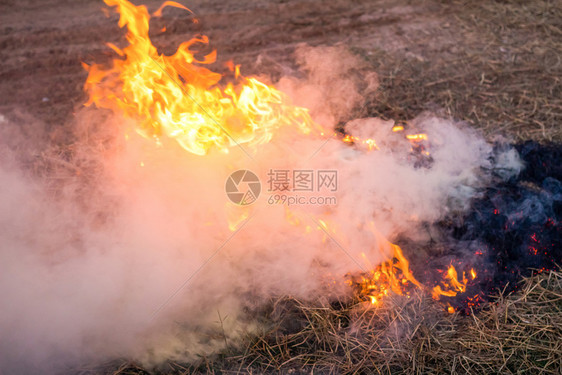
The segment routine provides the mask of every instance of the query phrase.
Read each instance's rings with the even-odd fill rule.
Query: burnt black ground
[[[556,269],[562,262],[562,144],[548,144],[542,145],[536,142],[529,141],[515,146],[525,166],[520,174],[504,182],[498,175],[498,182],[485,190],[481,196],[473,202],[470,211],[461,218],[449,218],[435,225],[443,238],[441,246],[446,248],[445,254],[436,257],[428,262],[431,269],[445,269],[450,261],[467,272],[473,266],[478,273],[477,282],[470,282],[466,294],[453,298],[442,298],[468,314],[470,307],[477,308],[482,301],[490,300],[501,291],[510,292],[519,288],[521,279],[534,274]],[[432,277],[426,272],[424,277]],[[497,148],[506,148],[499,144]]]

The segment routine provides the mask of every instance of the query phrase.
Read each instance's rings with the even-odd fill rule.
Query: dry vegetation
[[[164,373],[254,373],[423,374],[460,373],[483,374],[561,374],[562,367],[562,272],[552,272],[524,280],[518,293],[510,295],[499,294],[495,300],[470,316],[444,313],[442,306],[422,294],[407,298],[395,296],[380,309],[367,309],[360,301],[346,305],[320,305],[283,298],[272,302],[271,310],[262,316],[274,326],[259,336],[249,336],[242,344],[191,364],[168,363],[157,371]],[[413,53],[408,57],[376,48],[368,49],[355,45],[353,50],[371,63],[379,74],[381,85],[378,97],[370,98],[356,114],[407,120],[426,110],[435,111],[481,128],[490,136],[506,134],[520,140],[562,141],[562,91],[562,5],[549,1],[443,1],[441,11],[450,17],[447,25],[463,42],[444,51],[436,51],[439,58]],[[107,372],[118,374],[135,374],[147,371],[124,362],[118,370],[110,366]],[[434,35],[430,34],[416,42],[429,45]]]
[[[411,119],[426,109],[467,122],[491,135],[506,134],[516,138],[549,141],[562,141],[562,131],[559,125],[562,114],[562,5],[556,0],[523,1],[519,0],[418,0],[355,0],[243,0],[224,2],[216,0],[190,0],[188,5],[197,12],[201,23],[194,25],[186,15],[173,15],[155,26],[155,30],[165,24],[169,30],[165,33],[154,33],[153,40],[164,52],[170,52],[195,32],[206,33],[219,53],[219,63],[231,59],[241,64],[244,74],[265,74],[275,79],[294,63],[292,52],[299,43],[314,45],[344,44],[369,61],[380,76],[381,88],[378,96],[366,98],[365,106],[357,111],[356,115],[377,115],[402,121]],[[73,112],[86,100],[81,88],[86,75],[79,62],[107,61],[112,57],[103,43],[108,41],[119,45],[123,40],[115,16],[103,18],[100,0],[71,1],[67,0],[7,0],[0,5],[0,53],[3,63],[0,69],[0,113],[17,119],[19,113],[24,112],[37,118],[51,129],[64,131]],[[155,9],[161,0],[137,1]]]
[[[191,364],[169,363],[155,371],[161,373],[380,373],[407,374],[435,373],[476,373],[561,374],[562,367],[562,272],[551,272],[525,280],[517,294],[503,295],[470,316],[445,313],[440,305],[420,294],[409,299],[395,296],[379,309],[365,309],[359,302],[325,306],[283,298],[273,301],[262,317],[273,325],[260,336],[249,336],[238,346]],[[369,61],[380,76],[381,88],[377,97],[369,98],[356,114],[408,120],[426,109],[481,127],[488,135],[507,134],[522,140],[562,141],[562,60],[562,4],[557,1],[515,1],[456,0],[451,1],[420,1],[426,11],[441,18],[440,35],[402,32],[416,43],[387,51],[375,43],[367,49],[361,38],[349,42],[351,49]],[[60,45],[44,51],[33,45],[49,43],[33,33],[18,41],[11,26],[5,26],[0,44],[6,64],[0,71],[2,94],[0,109],[7,111],[17,102],[29,108],[31,113],[51,126],[58,127],[82,98],[79,93],[84,74],[79,66],[80,59],[88,60],[95,52],[78,48],[62,51]],[[287,47],[310,38],[316,45],[325,40],[335,44],[342,30],[328,28],[332,21],[371,11],[379,6],[376,2],[358,1],[353,12],[340,1],[330,1],[319,16],[304,5],[287,15],[285,10],[274,14],[277,24],[291,29],[277,38],[275,47],[259,40],[269,38],[268,30],[242,36],[225,51],[232,54],[245,49],[251,51],[237,60],[248,61],[250,72],[258,50],[266,48],[271,56],[288,56]],[[76,371],[81,374],[141,374],[150,372],[126,361],[119,361]],[[71,46],[91,44],[100,49],[102,39],[113,40],[91,33]],[[33,70],[36,64],[39,71],[47,69],[57,80],[53,87],[42,74],[25,73],[19,69]],[[29,58],[8,56],[10,50],[27,47]],[[449,35],[452,41],[443,47],[432,46],[434,39]],[[49,65],[41,53],[55,54],[61,66]],[[201,16],[203,27],[213,30],[212,14]],[[356,29],[367,35],[366,25],[358,25]],[[313,32],[315,27],[327,29],[326,34]],[[244,19],[242,10],[231,20]],[[278,7],[291,1],[271,2]],[[43,96],[49,96],[50,103],[40,102]],[[8,2],[6,7],[15,7],[14,2]],[[398,22],[397,36],[403,25]],[[119,31],[111,25],[111,33]]]
[[[461,43],[453,47],[439,59],[421,56],[410,59],[401,59],[384,52],[369,57],[382,79],[382,94],[366,105],[365,112],[371,115],[375,114],[390,118],[409,119],[425,110],[440,111],[443,115],[469,122],[473,126],[481,128],[489,135],[508,134],[519,140],[532,139],[546,141],[562,141],[562,135],[562,59],[562,6],[553,1],[443,1],[445,8],[441,10],[450,16],[449,21],[445,26],[460,37]],[[431,44],[432,35],[428,35],[426,43]]]
[[[365,310],[361,304],[341,309],[331,307],[312,307],[294,302],[297,314],[304,322],[304,328],[298,332],[280,335],[277,329],[250,341],[244,355],[225,358],[224,364],[233,369],[258,373],[280,371],[331,373],[385,373],[404,374],[427,373],[542,373],[559,374],[562,363],[562,272],[551,272],[550,274],[525,280],[521,292],[508,296],[500,295],[494,303],[471,316],[447,315],[440,306],[420,295],[409,299],[401,298],[388,302],[386,307]]]
[[[551,271],[522,281],[520,291],[510,295],[499,294],[493,302],[469,316],[444,312],[442,306],[420,294],[408,298],[396,296],[386,301],[382,308],[366,308],[362,302],[355,301],[347,305],[313,305],[288,298],[281,298],[273,301],[268,312],[262,317],[272,323],[272,328],[260,335],[249,336],[242,342],[210,358],[205,357],[192,364],[168,363],[157,369],[147,370],[128,362],[112,362],[103,367],[81,370],[79,374],[143,374],[151,372],[170,374],[213,373],[219,374],[242,373],[284,373],[291,374],[314,373],[357,374],[465,374],[559,374],[562,366],[562,271]]]

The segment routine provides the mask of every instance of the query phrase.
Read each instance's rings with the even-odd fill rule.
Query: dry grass
[[[365,114],[395,119],[409,119],[426,110],[441,111],[442,115],[469,122],[473,126],[483,129],[487,135],[506,134],[520,140],[533,139],[541,141],[562,141],[562,81],[562,3],[554,1],[457,1],[443,1],[444,10],[450,19],[450,26],[459,29],[464,42],[440,53],[442,60],[431,56],[409,59],[400,59],[383,51],[367,56],[381,77],[381,95],[371,100],[363,110]],[[431,35],[424,43],[431,44]]]
[[[523,280],[518,292],[511,295],[499,295],[495,301],[469,316],[445,313],[440,305],[421,293],[408,298],[393,296],[382,308],[370,309],[356,301],[345,306],[322,305],[285,298],[277,299],[259,319],[270,321],[272,328],[258,336],[249,336],[236,347],[231,347],[211,358],[203,358],[196,364],[169,363],[155,372],[160,373],[313,373],[369,374],[373,373],[412,374],[468,373],[475,374],[562,374],[562,272],[555,271]],[[441,11],[448,12],[450,20],[466,42],[458,45],[442,58],[404,58],[382,51],[353,50],[370,61],[382,80],[379,96],[370,99],[358,114],[396,119],[411,119],[424,110],[438,111],[442,115],[465,121],[484,130],[488,135],[507,134],[521,140],[562,141],[562,55],[562,2],[549,0],[527,1],[443,0]],[[114,362],[78,373],[143,374],[149,371],[130,363]]]
[[[562,272],[553,272],[546,275],[525,280],[521,291],[514,295],[502,296],[478,313],[470,316],[451,315],[445,314],[440,306],[420,294],[410,299],[401,297],[395,299],[382,308],[366,309],[360,305],[340,310],[329,307],[311,307],[297,303],[300,314],[306,322],[305,328],[297,333],[286,335],[277,335],[275,331],[254,341],[244,356],[231,358],[240,361],[242,370],[256,368],[257,372],[315,371],[334,373],[383,373],[404,374],[427,373],[545,373],[560,374],[562,366]]]
[[[469,316],[445,313],[440,304],[421,294],[414,295],[410,298],[395,296],[385,302],[383,307],[369,308],[357,301],[347,306],[337,305],[313,305],[288,298],[277,299],[272,305],[267,317],[277,325],[261,335],[249,337],[238,346],[230,348],[212,358],[203,358],[197,363],[187,364],[169,363],[154,372],[180,374],[203,373],[251,373],[256,374],[273,373],[398,374],[492,374],[561,374],[562,368],[562,271],[552,271],[522,281],[519,292],[509,295],[500,295],[480,311]],[[142,374],[148,371],[132,364],[122,363],[116,371],[115,363],[102,368],[81,373]]]

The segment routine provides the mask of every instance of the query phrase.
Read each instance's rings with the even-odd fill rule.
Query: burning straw
[[[562,275],[559,270],[523,280],[520,292],[509,295],[500,294],[494,302],[487,305],[479,313],[469,316],[442,314],[433,302],[422,296],[411,299],[397,298],[387,305],[380,308],[365,310],[359,306],[340,309],[330,306],[312,307],[294,302],[297,315],[305,328],[297,332],[279,335],[280,329],[274,330],[250,344],[244,356],[231,358],[230,361],[239,361],[241,368],[254,369],[261,371],[313,370],[335,373],[353,373],[358,372],[406,374],[417,373],[559,373],[562,363]]]
[[[272,301],[267,311],[259,311],[259,317],[270,322],[271,328],[259,335],[248,335],[242,343],[232,344],[216,356],[205,357],[193,363],[170,362],[156,370],[172,374],[195,373],[327,373],[350,374],[354,373],[405,374],[430,373],[469,373],[473,374],[514,373],[560,374],[562,362],[562,271],[552,271],[547,274],[542,274],[522,280],[518,293],[497,295],[493,303],[486,304],[479,313],[468,316],[460,314],[446,314],[435,301],[420,293],[409,299],[401,297],[385,300],[385,304],[376,308],[366,309],[363,303],[353,302],[316,305],[290,298],[283,298]],[[103,373],[122,374],[142,374],[149,370],[128,362],[108,364]],[[83,374],[98,373],[103,367],[83,369]]]

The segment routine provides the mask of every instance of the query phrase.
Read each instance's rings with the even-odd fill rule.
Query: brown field
[[[343,44],[367,60],[379,74],[381,89],[376,97],[365,98],[365,105],[356,114],[408,120],[426,109],[467,122],[492,134],[503,133],[523,139],[560,140],[562,136],[559,123],[562,112],[561,86],[562,12],[557,1],[364,1],[318,0],[240,1],[194,0],[187,4],[201,20],[196,26],[184,12],[173,13],[165,21],[168,30],[164,33],[155,32],[154,41],[164,52],[173,50],[179,42],[191,38],[195,31],[210,36],[212,48],[217,48],[219,63],[231,59],[240,64],[244,74],[266,74],[275,79],[294,63],[292,53],[297,44],[324,45]],[[73,111],[86,100],[81,88],[86,75],[79,62],[106,62],[111,56],[103,42],[123,43],[122,34],[116,23],[117,16],[104,17],[102,1],[92,0],[20,0],[3,0],[0,4],[0,113],[6,116],[30,115],[47,125],[49,129],[64,127]],[[145,1],[150,9],[156,9],[160,1]]]
[[[199,18],[197,25],[183,12],[172,12],[159,22],[167,24],[166,32],[154,32],[153,43],[166,53],[198,32],[208,35],[221,63],[231,59],[240,64],[244,75],[262,74],[274,80],[296,67],[292,52],[298,44],[323,45],[342,44],[364,59],[379,74],[380,90],[355,110],[355,117],[376,116],[404,121],[428,111],[468,123],[483,130],[487,136],[506,135],[516,140],[562,141],[562,3],[558,1],[486,0],[392,0],[232,0],[193,0],[185,3]],[[274,306],[286,306],[303,325],[299,331],[282,334],[283,321],[279,321],[279,331],[274,330],[261,337],[249,337],[245,349],[231,348],[215,358],[203,358],[195,364],[167,363],[161,373],[344,373],[540,373],[559,374],[562,367],[561,326],[562,275],[554,272],[529,280],[518,294],[501,297],[498,304],[488,306],[480,313],[470,317],[455,315],[437,319],[437,306],[421,297],[416,301],[396,301],[401,309],[382,310],[356,319],[362,340],[348,337],[340,325],[342,317],[354,315],[352,310],[303,305],[297,301],[285,301]],[[103,43],[123,44],[123,31],[118,28],[116,14],[103,15],[101,0],[0,0],[0,114],[12,120],[39,123],[46,141],[72,142],[65,136],[75,111],[87,100],[82,88],[87,75],[80,62],[106,62],[115,56]],[[147,372],[125,360],[83,368],[76,373],[134,374]],[[400,337],[400,342],[382,341],[381,335],[394,320],[404,321],[409,330]],[[149,8],[155,10],[161,1],[145,0]],[[283,312],[273,310],[266,313],[273,320]]]

